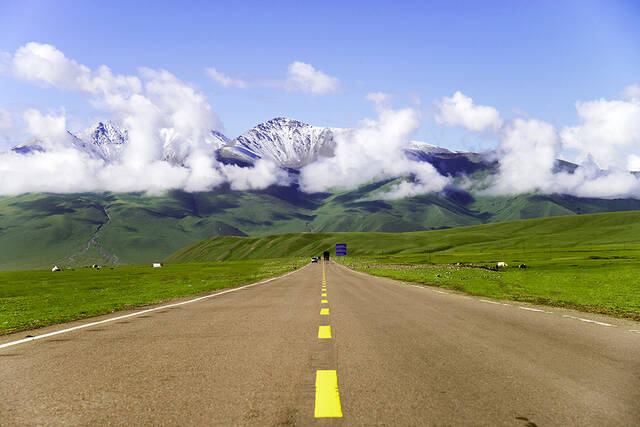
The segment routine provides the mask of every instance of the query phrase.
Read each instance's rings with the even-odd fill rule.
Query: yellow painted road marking
[[[328,303],[328,300],[321,300],[321,303],[326,304]]]
[[[336,370],[317,370],[316,377],[315,418],[326,417],[342,417],[342,413],[339,393],[337,381],[337,374]]]
[[[322,297],[326,297],[328,295],[326,293],[322,293],[321,295]]]
[[[332,338],[331,333],[331,326],[319,326],[318,337],[320,339],[330,339]]]
[[[320,314],[323,315],[329,315],[329,308],[321,308]]]

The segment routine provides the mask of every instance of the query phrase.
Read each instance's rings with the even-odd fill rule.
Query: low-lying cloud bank
[[[439,111],[435,119],[440,123],[452,126],[462,126],[473,132],[491,131],[500,142],[493,157],[500,162],[499,172],[477,187],[481,193],[498,195],[530,192],[567,194],[583,197],[611,198],[640,197],[640,182],[630,171],[640,171],[640,92],[638,84],[623,89],[621,99],[611,100],[603,99],[574,103],[581,123],[575,126],[565,127],[559,131],[551,124],[535,118],[519,118],[504,121],[496,108],[475,104],[472,99],[458,92],[449,98],[445,97],[438,103]],[[578,164],[578,168],[572,173],[568,171],[556,171],[556,161],[560,158]]]
[[[45,113],[31,109],[16,117],[0,107],[0,137],[21,122],[24,131],[39,141],[45,150],[22,155],[11,151],[0,154],[0,194],[8,195],[29,192],[50,192],[63,193],[108,191],[121,192],[141,191],[158,194],[170,189],[206,191],[226,183],[236,190],[262,189],[275,184],[290,185],[291,176],[268,160],[260,160],[251,169],[219,163],[214,155],[220,143],[209,131],[222,129],[222,123],[203,94],[168,71],[140,68],[135,76],[114,74],[106,65],[93,69],[74,61],[50,44],[28,43],[11,55],[3,54],[0,71],[39,85],[85,94],[97,109],[104,111],[116,122],[129,131],[129,140],[119,161],[109,163],[74,148],[74,137],[67,132],[68,124],[64,110]],[[462,126],[470,131],[492,134],[499,142],[493,154],[500,164],[498,173],[481,183],[468,184],[470,190],[484,194],[513,194],[526,192],[561,193],[587,197],[640,197],[640,182],[628,170],[640,170],[640,86],[634,84],[622,90],[620,99],[584,101],[575,104],[580,124],[558,130],[549,123],[533,118],[505,119],[495,107],[476,104],[468,95],[458,92],[437,102],[436,123],[446,126]],[[366,97],[376,104],[377,118],[362,120],[356,127],[335,133],[335,155],[308,165],[300,170],[299,183],[303,191],[316,192],[336,188],[353,188],[369,182],[396,177],[408,178],[377,196],[387,200],[441,191],[452,182],[450,177],[441,176],[429,163],[409,160],[404,153],[422,120],[420,112],[412,108],[392,109],[388,94],[372,93]],[[338,80],[314,69],[311,65],[295,61],[289,68],[284,88],[314,94],[334,93],[339,87]],[[214,69],[208,69],[209,75],[221,84],[242,88],[249,86],[246,82],[228,77]],[[575,172],[555,171],[556,159],[563,157],[581,165]]]
[[[67,120],[63,112],[44,114],[36,110],[27,110],[20,118],[25,125],[25,131],[46,149],[26,155],[10,152],[0,154],[0,194],[18,194],[26,192],[143,191],[155,193],[177,188],[189,191],[206,191],[227,182],[236,190],[258,189],[286,181],[288,175],[267,161],[260,162],[249,172],[237,166],[220,164],[215,157],[218,142],[211,136],[211,130],[222,130],[222,124],[203,94],[165,70],[139,69],[137,75],[115,75],[106,65],[93,70],[68,58],[54,46],[36,43],[28,43],[17,50],[10,60],[10,72],[17,78],[38,84],[86,94],[97,108],[108,112],[113,119],[128,131],[129,140],[119,162],[110,165],[73,148],[72,136],[67,132]],[[166,162],[168,156],[174,162]]]

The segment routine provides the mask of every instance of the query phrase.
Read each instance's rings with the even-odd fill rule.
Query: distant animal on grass
[[[508,264],[504,262],[498,262],[497,264],[497,268],[501,268],[508,267]]]
[[[526,269],[527,267],[527,265],[523,263],[524,264],[520,264],[519,267],[521,269]]]

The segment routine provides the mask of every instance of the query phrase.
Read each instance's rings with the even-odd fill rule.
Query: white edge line
[[[501,305],[501,303],[493,301],[483,299],[479,299],[479,301],[492,304]]]
[[[521,309],[531,311],[544,313],[551,314],[554,312],[546,311],[544,310],[527,307],[521,306],[517,306]]]
[[[305,268],[306,266],[288,273],[258,282],[218,292],[189,300],[144,310],[103,320],[80,325],[73,327],[56,331],[41,335],[34,336],[2,344],[0,344],[0,349],[6,348],[12,346],[69,332],[106,323],[137,316],[142,314],[164,309],[188,304],[228,293],[237,291],[286,277]]]
[[[569,318],[582,321],[585,322],[597,324],[603,326],[612,327],[616,327],[616,325],[614,325],[606,323],[588,319],[567,315],[562,315],[562,317]]]

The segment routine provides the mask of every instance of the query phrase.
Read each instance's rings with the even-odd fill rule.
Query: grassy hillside
[[[393,201],[374,200],[372,196],[395,182],[391,180],[364,186],[356,190],[308,195],[293,187],[272,187],[262,191],[238,192],[223,188],[201,193],[170,192],[159,197],[142,194],[32,194],[10,197],[0,197],[0,270],[9,270],[52,267],[53,263],[68,267],[94,264],[119,265],[147,263],[159,259],[191,243],[213,236],[263,236],[281,233],[310,232],[401,232],[456,227],[527,218],[640,209],[640,201],[584,199],[560,196],[521,195],[514,197],[474,197],[461,190],[449,189],[442,194],[434,194]]]
[[[274,257],[319,255],[324,249],[333,252],[335,243],[347,243],[349,256],[340,261],[352,267],[372,274],[441,287],[480,296],[573,308],[640,320],[640,212],[577,215],[517,221],[421,232],[398,233],[296,233],[255,238],[223,237],[207,239],[179,250],[167,258],[168,263],[197,262]],[[498,261],[506,261],[511,267],[498,270],[493,269]],[[516,267],[523,263],[528,266],[525,270]]]
[[[396,233],[293,233],[261,237],[219,237],[206,239],[179,250],[166,258],[166,262],[201,262],[237,259],[257,259],[271,257],[310,256],[320,253],[324,250],[333,250],[335,243],[347,243],[350,255],[414,254],[435,253],[472,253],[495,252],[518,249],[525,250],[543,250],[593,247],[606,248],[640,245],[640,212],[632,211],[618,213],[577,215],[516,221],[420,232]]]

